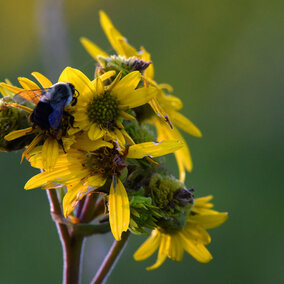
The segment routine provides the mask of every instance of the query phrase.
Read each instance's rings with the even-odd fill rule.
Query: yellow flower
[[[206,229],[216,228],[227,220],[228,214],[212,210],[213,204],[209,203],[212,198],[212,196],[205,197],[196,199],[190,215],[187,220],[185,227],[180,231],[168,233],[163,229],[159,227],[152,231],[151,235],[140,247],[134,254],[134,260],[141,261],[147,259],[159,248],[157,260],[155,264],[147,268],[147,270],[152,270],[157,268],[163,264],[167,257],[175,261],[182,261],[184,251],[192,255],[198,262],[207,263],[212,259],[212,256],[205,246],[211,242],[210,236],[207,232]]]
[[[108,197],[109,215],[109,219],[112,232],[116,240],[120,240],[122,232],[127,230],[130,222],[130,213],[129,202],[127,194],[123,184],[119,178],[123,170],[127,165],[125,161],[126,158],[135,159],[141,159],[148,156],[153,158],[171,153],[182,147],[182,143],[177,141],[165,141],[160,143],[148,142],[132,145],[125,148],[119,145],[115,142],[108,142],[101,139],[95,141],[91,141],[83,135],[77,139],[77,143],[73,145],[81,150],[72,148],[65,154],[61,152],[52,171],[47,172],[43,172],[31,178],[25,185],[25,189],[32,189],[41,186],[45,188],[61,185],[66,185],[68,191],[63,200],[63,211],[66,218],[73,210],[79,201],[85,196],[95,190],[99,190],[106,182],[110,178],[112,179]],[[29,160],[32,166],[36,168],[44,169],[42,151],[41,149],[35,149]]]
[[[125,110],[137,107],[143,105],[156,96],[157,92],[155,88],[151,87],[136,88],[141,80],[141,75],[138,71],[132,72],[121,79],[121,74],[118,74],[111,85],[105,86],[103,81],[116,74],[112,71],[106,73],[100,77],[97,77],[92,83],[81,71],[69,67],[64,70],[58,81],[65,82],[76,83],[76,88],[80,94],[76,104],[72,113],[74,117],[74,124],[73,133],[82,130],[87,131],[90,139],[95,140],[102,138],[106,138],[114,140],[119,140],[120,144],[125,145],[125,137],[130,144],[134,144],[132,140],[126,132],[119,118],[132,119],[136,119],[125,111]]]
[[[32,134],[36,134],[35,138],[32,141],[26,148],[22,155],[22,161],[34,147],[42,141],[44,141],[43,146],[44,166],[46,170],[50,170],[54,165],[58,156],[59,148],[63,147],[66,151],[74,141],[73,137],[69,137],[67,134],[67,130],[70,126],[69,121],[70,117],[60,113],[53,120],[60,118],[61,120],[57,129],[44,129],[34,122],[34,126],[27,128],[14,131],[5,136],[6,141],[11,141],[24,136]],[[43,75],[37,72],[33,72],[32,74],[41,85],[41,87],[36,83],[29,79],[24,77],[19,77],[18,80],[22,88],[14,86],[8,81],[4,82],[0,84],[2,94],[8,96],[12,96],[16,94],[15,98],[24,100],[33,107],[36,108],[40,100],[43,91],[53,86],[50,80]],[[10,105],[19,108],[33,115],[34,109],[21,104],[14,103]],[[50,115],[45,108],[41,113],[41,117],[43,114],[43,120],[49,121]],[[48,118],[45,117],[49,114]]]
[[[157,97],[152,99],[149,103],[156,114],[161,118],[160,121],[154,118],[152,120],[158,132],[160,140],[166,137],[177,137],[174,139],[180,139],[184,140],[177,129],[171,129],[175,125],[184,131],[196,137],[201,137],[202,135],[199,129],[188,119],[178,111],[182,108],[182,102],[177,97],[165,94],[174,92],[173,91],[172,87],[167,84],[157,84],[154,80],[154,67],[151,63],[143,73],[144,77],[148,82],[148,83],[156,88],[158,92]],[[148,62],[151,61],[151,55],[142,47],[138,50],[137,50],[127,42],[127,39],[121,35],[117,29],[113,25],[111,21],[103,11],[100,11],[100,21],[103,29],[110,43],[117,53],[117,54],[126,58],[130,58],[135,57]],[[192,161],[189,149],[186,143],[184,143],[184,147],[175,153],[176,159],[179,167],[180,175],[180,180],[184,183],[186,171],[192,171]],[[81,41],[83,45],[93,58],[103,65],[102,57],[108,57],[109,55],[88,39],[83,37]],[[170,124],[171,128],[167,125]]]

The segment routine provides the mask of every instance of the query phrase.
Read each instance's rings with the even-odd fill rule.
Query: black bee
[[[20,97],[27,101],[31,102],[36,105],[33,111],[30,116],[30,120],[33,124],[41,129],[51,131],[53,130],[57,133],[61,125],[62,120],[64,115],[69,116],[72,125],[73,118],[71,115],[64,111],[64,107],[70,105],[75,105],[77,101],[77,97],[75,94],[76,91],[74,86],[70,83],[57,83],[48,88],[41,90],[26,90],[17,94],[16,97]]]

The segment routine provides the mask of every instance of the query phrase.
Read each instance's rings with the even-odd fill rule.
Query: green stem
[[[124,248],[130,233],[129,231],[122,233],[121,241],[115,241],[112,246],[109,252],[105,258],[97,273],[93,279],[91,283],[92,284],[100,284],[107,280],[107,278],[111,272],[114,267],[116,262],[118,259],[123,248]]]

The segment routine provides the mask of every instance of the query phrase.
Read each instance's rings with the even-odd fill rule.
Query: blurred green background
[[[194,171],[187,179],[187,185],[195,187],[197,197],[213,193],[216,210],[230,212],[229,220],[221,227],[211,231],[212,241],[209,248],[214,257],[213,261],[206,265],[198,263],[190,256],[185,254],[183,261],[178,263],[168,260],[160,269],[147,273],[144,268],[154,262],[155,256],[144,262],[135,262],[131,256],[145,238],[144,236],[132,236],[127,247],[107,283],[283,283],[282,276],[284,246],[282,221],[284,193],[283,188],[283,77],[284,66],[283,1],[239,0],[181,0],[107,1],[95,0],[74,1],[5,1],[1,0],[0,35],[0,79],[10,78],[15,84],[17,76],[27,76],[34,71],[43,72],[55,80],[65,64],[78,68],[92,76],[95,64],[79,43],[80,36],[87,36],[108,51],[112,51],[99,25],[98,9],[105,9],[119,30],[137,47],[142,45],[151,52],[156,71],[156,81],[172,84],[176,93],[184,102],[183,113],[198,125],[204,134],[202,139],[193,138],[186,135],[194,161]],[[19,154],[0,153],[1,196],[0,283],[61,283],[62,253],[55,226],[51,220],[45,192],[40,189],[26,192],[23,188],[24,184],[36,171],[28,166],[27,161],[21,166]],[[112,242],[112,235],[88,238],[83,269],[83,283],[88,283]],[[65,51],[57,58],[50,54],[47,47],[61,45]],[[61,8],[65,14],[60,23],[53,21],[53,17]],[[175,161],[171,157],[169,165],[177,174]]]

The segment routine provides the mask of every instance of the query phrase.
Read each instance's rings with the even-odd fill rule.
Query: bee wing
[[[36,105],[40,100],[42,96],[42,94],[44,90],[38,89],[40,90],[25,90],[15,95],[14,98],[20,98],[32,103]]]
[[[58,129],[60,125],[63,116],[63,112],[67,99],[65,99],[55,104],[51,104],[51,105],[53,108],[54,109],[52,113],[49,115],[48,120],[52,129]]]

